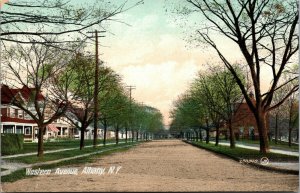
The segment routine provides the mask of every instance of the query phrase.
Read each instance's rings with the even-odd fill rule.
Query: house
[[[24,134],[24,141],[37,141],[38,133],[38,126],[35,120],[30,116],[23,110],[11,104],[12,100],[15,98],[20,97],[21,100],[25,101],[29,101],[33,94],[34,90],[25,86],[19,89],[14,89],[10,88],[6,85],[1,85],[1,124],[0,122],[1,133],[11,133]],[[64,118],[60,118],[53,123],[48,125],[44,135],[44,139],[54,138],[59,137],[70,137],[72,133],[72,129],[73,127],[69,124],[61,120]],[[34,114],[36,114],[35,108],[29,102],[28,109]],[[40,93],[37,97],[37,101],[41,102],[45,100],[44,96]]]
[[[257,125],[255,117],[251,110],[246,102],[242,102],[234,105],[234,113],[232,121],[232,126],[236,139],[242,138],[249,139],[257,139],[259,138],[259,134]],[[255,105],[255,100],[252,91],[249,95],[250,99]],[[266,121],[267,127],[268,131],[269,129],[269,121]],[[269,116],[267,113],[267,120],[269,120]]]
[[[1,123],[0,125],[1,129],[1,133],[13,133],[24,134],[24,141],[31,141],[35,138],[34,137],[33,131],[38,128],[36,123],[31,117],[18,107],[11,105],[11,101],[12,101],[14,97],[21,97],[25,100],[29,98],[30,96],[30,89],[24,87],[20,89],[12,89],[5,85],[1,85]],[[38,100],[43,100],[43,97],[39,95]]]
[[[94,128],[90,126],[89,126],[86,131],[85,136],[86,139],[93,139],[94,137]],[[108,128],[106,132],[106,139],[115,139],[116,135],[115,131],[110,128]],[[97,131],[98,139],[103,139],[104,137],[104,129],[100,128],[99,127]],[[124,139],[126,138],[125,134],[126,133],[122,131],[124,130],[120,130],[119,133],[119,139]],[[131,137],[131,133],[132,132],[128,131],[128,138]]]

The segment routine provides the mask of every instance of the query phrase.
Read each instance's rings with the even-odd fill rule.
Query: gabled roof
[[[20,89],[14,89],[10,88],[6,85],[2,84],[1,87],[1,103],[4,104],[8,104],[14,99],[12,98],[16,97],[19,93],[23,99],[27,101],[32,97],[36,96],[35,95],[35,90],[34,88],[30,88],[26,86],[24,86]],[[45,99],[41,92],[37,95],[37,99],[38,101],[42,101]]]
[[[10,103],[12,99],[15,94],[13,94],[11,89],[8,89],[10,88],[6,85],[1,85],[1,104],[8,104]]]

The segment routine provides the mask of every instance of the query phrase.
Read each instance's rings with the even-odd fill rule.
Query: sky
[[[115,35],[106,32],[106,37],[100,40],[103,47],[100,47],[102,55],[102,59],[119,74],[123,77],[123,82],[128,85],[133,85],[137,87],[133,92],[133,96],[135,100],[159,109],[162,113],[164,117],[164,123],[169,126],[170,122],[169,113],[172,107],[172,103],[178,96],[186,91],[189,85],[203,65],[212,59],[213,54],[204,51],[202,47],[196,48],[190,45],[184,40],[186,35],[184,30],[175,22],[174,14],[166,12],[165,0],[144,0],[144,4],[136,7],[119,16],[120,19],[131,26],[118,23],[111,23],[108,29]],[[227,45],[225,52],[232,52],[229,45]]]
[[[138,102],[154,107],[160,110],[164,117],[164,123],[167,127],[170,123],[169,113],[172,108],[172,102],[177,99],[179,95],[185,92],[188,88],[190,84],[196,76],[198,71],[204,68],[204,64],[218,61],[215,52],[204,46],[197,47],[188,43],[185,39],[193,30],[197,25],[202,24],[200,15],[191,19],[187,23],[175,14],[170,13],[170,7],[180,5],[186,1],[180,0],[144,0],[144,4],[139,5],[121,14],[114,18],[122,22],[110,21],[106,27],[107,31],[104,37],[99,39],[101,45],[99,49],[101,60],[105,61],[105,64],[117,72],[123,79],[123,83],[137,87],[132,94],[133,98]],[[237,46],[228,40],[221,37],[216,36],[216,41],[223,43],[218,45],[223,54],[227,56],[229,60],[233,60],[237,61],[242,57]],[[84,4],[88,2],[92,2],[95,0],[74,0],[73,2]],[[129,6],[140,0],[128,0],[127,6]],[[124,2],[123,0],[111,0],[113,4]],[[90,50],[94,51],[92,44]]]

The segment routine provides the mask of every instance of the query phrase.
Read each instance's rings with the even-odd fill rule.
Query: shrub
[[[2,155],[7,155],[12,154],[19,151],[23,149],[24,137],[24,135],[22,134],[18,134],[5,133],[1,134],[1,151]]]

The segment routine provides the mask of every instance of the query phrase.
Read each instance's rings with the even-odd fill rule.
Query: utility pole
[[[99,31],[95,30],[95,32],[87,32],[90,33],[95,33],[95,61],[96,59],[95,66],[95,80],[94,97],[94,134],[93,147],[96,148],[97,144],[97,135],[98,117],[98,102],[99,84],[99,62],[98,45],[98,37],[106,37],[104,36],[98,36],[98,33],[103,33],[106,31]]]
[[[132,90],[135,89],[136,89],[136,87],[131,85],[129,86],[127,86],[125,87],[129,89],[130,97],[130,124],[132,135],[132,143],[134,139],[134,135],[132,125]]]

